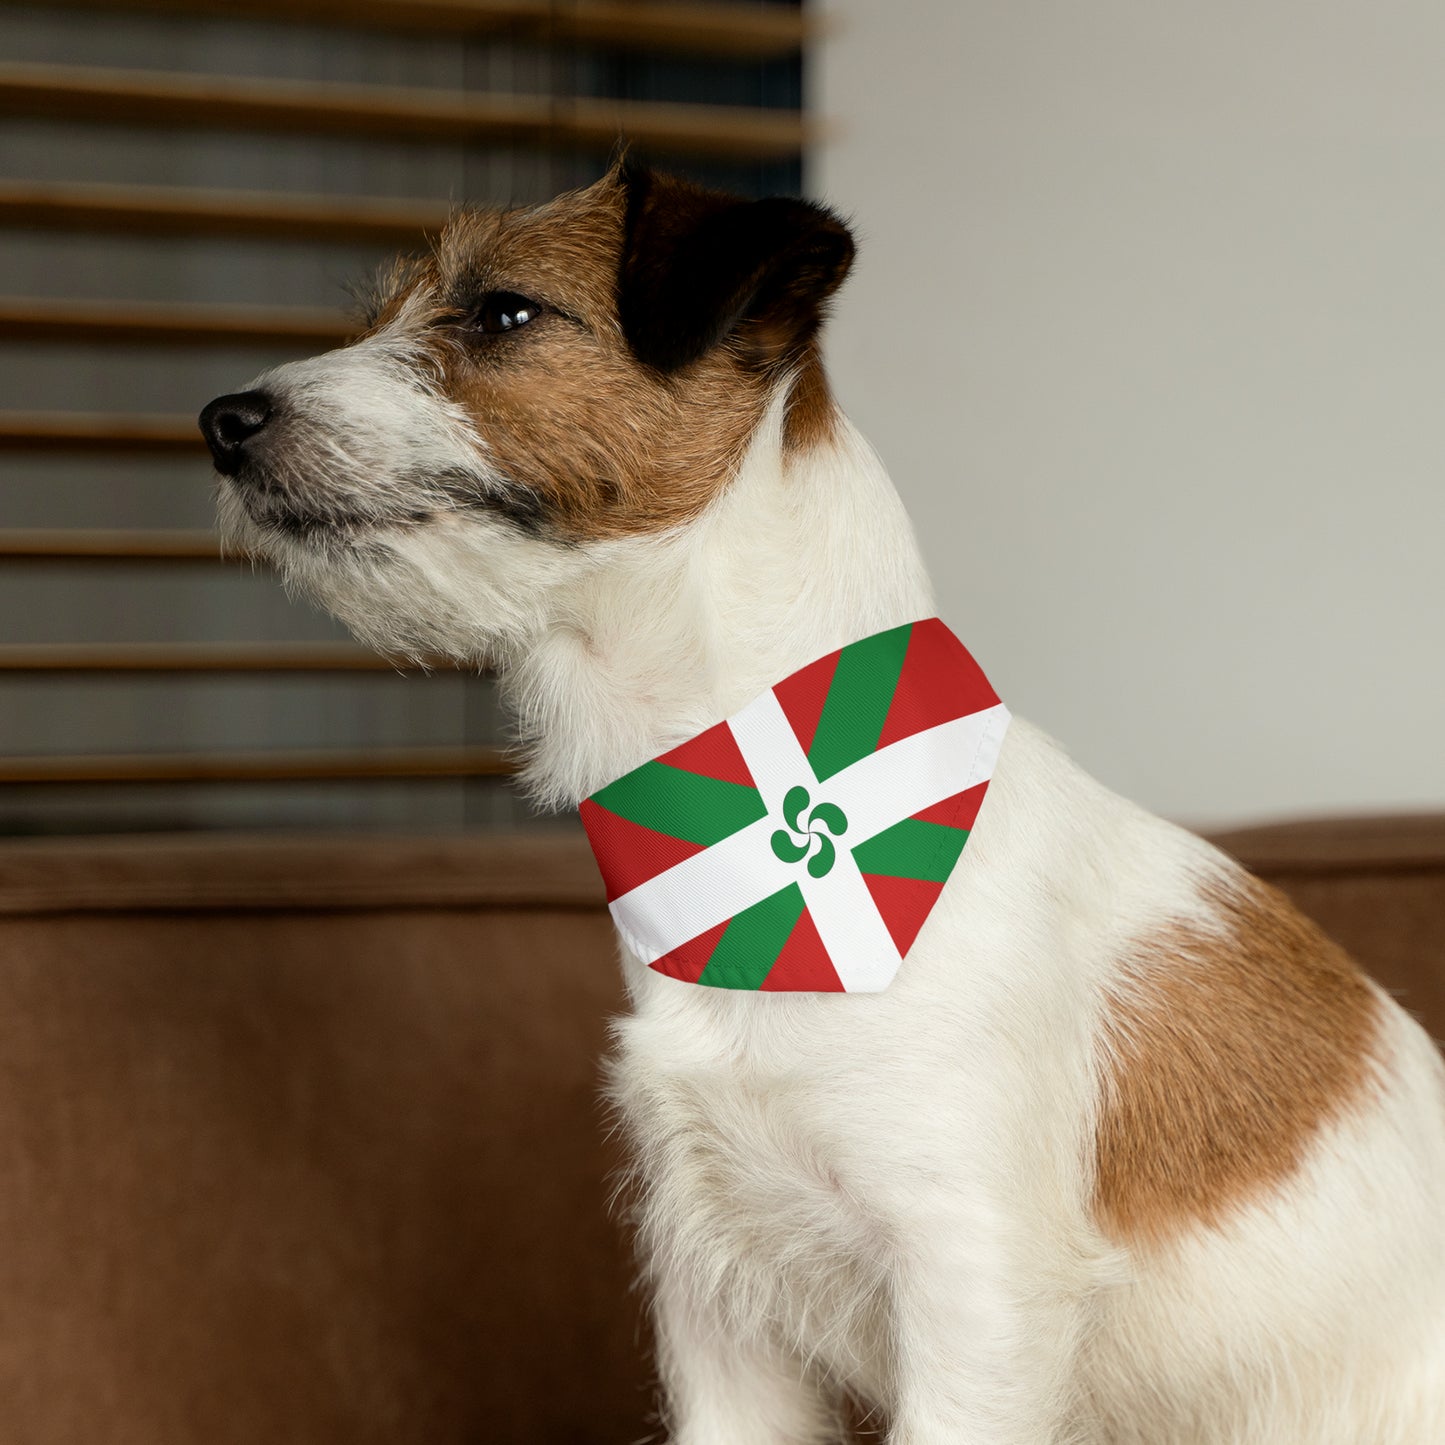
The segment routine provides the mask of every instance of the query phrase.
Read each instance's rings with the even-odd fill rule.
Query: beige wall
[[[1200,823],[1312,812],[1445,806],[1445,5],[1384,0],[1278,0],[1184,5],[1125,0],[832,0],[837,29],[815,70],[813,100],[842,130],[811,172],[814,188],[855,218],[864,249],[832,328],[830,355],[840,397],[883,454],[912,510],[951,619],[1017,710],[1050,729],[1103,781],[1167,814]]]

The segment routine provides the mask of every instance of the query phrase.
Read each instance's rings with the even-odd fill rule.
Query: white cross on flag
[[[809,664],[747,705],[741,712],[608,785],[581,804],[582,819],[603,875],[612,916],[628,948],[652,969],[676,979],[716,987],[772,991],[878,991],[889,985],[942,890],[975,823],[1010,716],[963,645],[936,617],[873,635]]]

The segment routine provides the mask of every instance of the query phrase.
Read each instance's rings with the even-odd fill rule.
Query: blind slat
[[[22,63],[0,64],[0,114],[78,121],[217,130],[364,137],[463,144],[491,143],[608,151],[622,136],[659,151],[734,160],[794,158],[812,137],[800,113],[793,111],[572,97],[483,94],[434,89],[232,78],[227,76]]]
[[[203,455],[205,448],[195,417],[184,415],[35,412],[0,412],[0,451],[48,451]]]
[[[244,752],[0,756],[0,783],[28,784],[327,781],[434,778],[503,777],[516,770],[502,750],[488,747],[434,747],[367,750],[287,750]]]
[[[360,329],[345,314],[329,308],[303,307],[265,307],[18,298],[0,296],[0,340],[79,342],[86,345],[109,343],[290,346],[326,349],[340,344]]]
[[[679,3],[675,0],[572,0],[559,6],[555,0],[246,0],[245,18],[359,29],[405,32],[474,38],[495,37],[554,44],[653,49],[704,56],[755,59],[786,57],[798,53],[814,29],[798,8],[784,5],[761,6],[705,0],[701,3]],[[50,0],[51,7],[237,18],[236,0]],[[25,4],[28,0],[2,0],[7,4]]]
[[[52,529],[0,529],[0,561],[174,561],[215,563],[223,561],[250,560],[245,557],[223,557],[217,535],[211,531],[170,529],[109,529],[58,528]]]
[[[196,235],[250,237],[308,243],[320,241],[391,246],[416,245],[425,235],[440,232],[450,214],[447,206],[360,197],[330,197],[199,189],[0,180],[0,224],[12,227],[148,235]]]
[[[347,673],[400,672],[409,670],[409,664],[393,661],[351,644],[251,643],[0,644],[0,674],[153,673]]]

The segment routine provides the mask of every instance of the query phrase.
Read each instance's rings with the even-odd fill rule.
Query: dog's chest
[[[641,1210],[651,1254],[660,1248],[693,1279],[709,1281],[720,1307],[783,1339],[830,1370],[853,1379],[877,1377],[886,1244],[857,1179],[850,1177],[846,1086],[810,1072],[758,1069],[756,1060],[688,1057],[656,1020],[635,1018],[625,1023],[615,1073],[616,1094],[633,1139],[642,1178]]]

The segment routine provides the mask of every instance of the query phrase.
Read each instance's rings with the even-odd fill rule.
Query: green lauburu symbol
[[[795,786],[788,791],[783,802],[783,814],[790,831],[798,837],[790,837],[789,832],[779,828],[772,836],[771,845],[776,856],[786,863],[796,863],[813,854],[807,863],[808,872],[815,878],[821,879],[831,870],[836,860],[836,849],[831,836],[841,836],[847,831],[848,823],[843,811],[833,803],[821,802],[811,808],[804,822],[803,814],[810,804],[810,795],[804,786]]]

